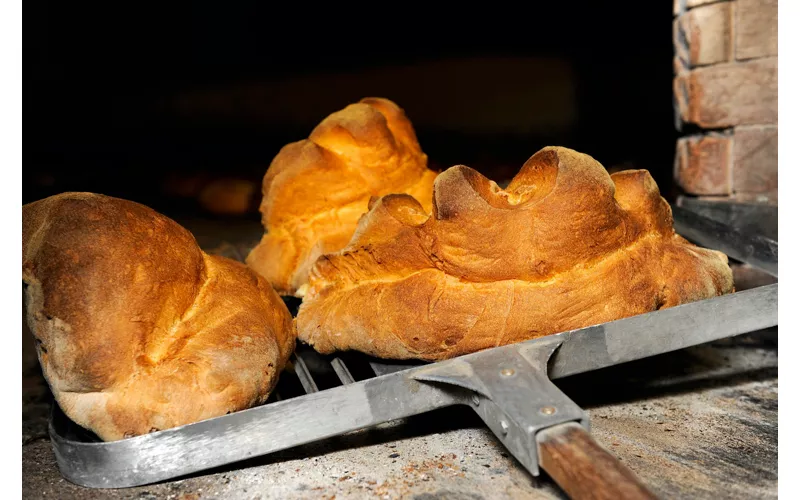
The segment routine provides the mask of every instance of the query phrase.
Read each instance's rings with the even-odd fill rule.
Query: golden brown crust
[[[295,335],[289,310],[267,282],[240,263],[203,253],[190,233],[175,222],[138,203],[90,193],[65,193],[23,206],[23,280],[25,284],[29,326],[37,340],[40,364],[58,403],[68,416],[105,440],[114,440],[214,417],[264,402],[294,347]]]
[[[547,147],[530,158],[505,191],[469,167],[455,166],[439,175],[435,183],[432,216],[407,195],[390,195],[372,202],[370,211],[364,215],[350,244],[340,252],[321,256],[311,271],[308,290],[297,317],[298,337],[323,353],[352,349],[383,358],[439,360],[492,347],[604,322],[731,292],[734,284],[725,254],[696,247],[673,232],[671,211],[648,172],[640,169],[610,175],[591,157],[565,148]]]
[[[262,223],[266,229],[263,239],[247,258],[247,264],[267,279],[280,294],[302,296],[309,269],[320,255],[337,251],[349,242],[360,216],[367,211],[369,198],[392,193],[406,193],[425,203],[429,211],[432,186],[436,173],[427,169],[427,157],[421,150],[412,126],[401,108],[387,99],[366,98],[326,117],[313,131],[308,139],[286,145],[273,160],[263,179]]]

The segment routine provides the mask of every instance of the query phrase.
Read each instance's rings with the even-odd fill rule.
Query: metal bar
[[[718,200],[700,199],[682,195],[677,197],[676,204],[677,206],[691,211],[729,226],[734,227],[747,234],[758,234],[773,240],[778,241],[778,209],[777,205],[762,203],[733,201],[729,200]]]
[[[293,355],[294,359],[295,371],[306,393],[309,394],[318,392],[319,390],[305,362],[299,354],[296,353]]]
[[[378,361],[372,360],[369,363],[374,372],[378,376],[394,373],[411,369],[423,364],[423,362],[394,361],[390,360],[382,360]]]
[[[557,335],[567,337],[552,358],[549,374],[551,378],[564,377],[672,351],[732,336],[772,327],[778,325],[778,284],[776,283],[711,299],[703,300]]]
[[[332,359],[331,364],[338,377],[343,385],[348,385],[354,383],[355,381],[349,370],[339,357]]]
[[[743,231],[677,206],[672,206],[674,226],[679,234],[699,245],[721,251],[735,259],[749,264],[773,276],[778,277],[778,245],[775,241],[760,235],[747,234]]]
[[[174,478],[293,447],[462,402],[461,395],[410,379],[404,373],[375,378],[175,428],[123,440],[108,442],[75,442],[60,436],[51,423],[50,432],[58,465],[65,478],[82,486],[101,488],[116,488],[137,486]]]

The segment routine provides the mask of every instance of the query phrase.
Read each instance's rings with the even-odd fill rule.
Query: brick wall
[[[778,162],[777,153],[778,94],[777,89],[777,0],[675,0],[673,34],[675,49],[674,95],[676,111],[676,125],[683,135],[676,143],[675,178],[679,186],[688,194],[726,199],[777,203]]]

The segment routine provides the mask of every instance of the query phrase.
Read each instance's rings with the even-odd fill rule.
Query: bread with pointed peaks
[[[531,157],[505,190],[467,166],[455,166],[441,173],[435,181],[431,216],[419,202],[408,195],[389,195],[372,201],[352,240],[343,250],[321,256],[310,271],[309,285],[296,320],[299,338],[324,354],[340,350],[357,350],[380,358],[439,360],[502,345],[605,322],[733,292],[732,272],[723,253],[696,247],[674,232],[671,210],[647,170],[621,171],[610,176],[601,164],[589,156],[566,148],[546,147]]]
[[[429,211],[433,183],[436,173],[427,168],[427,156],[422,152],[411,124],[400,107],[387,99],[366,98],[328,116],[313,130],[308,139],[286,145],[273,160],[264,177],[260,210],[266,232],[258,246],[248,255],[246,261],[249,266],[267,279],[280,294],[303,296],[309,269],[320,255],[337,251],[349,242],[360,216],[367,211],[370,197],[395,193],[406,193],[420,201]]]

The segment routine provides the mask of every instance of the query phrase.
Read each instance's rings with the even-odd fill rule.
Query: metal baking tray
[[[548,395],[563,408],[555,420],[544,414],[530,420],[518,400],[501,395],[485,377],[476,387],[475,377],[463,377],[461,358],[430,364],[418,362],[388,362],[352,352],[323,356],[303,344],[299,344],[270,399],[260,407],[120,441],[106,442],[75,424],[54,403],[49,430],[60,473],[71,482],[92,488],[115,488],[137,486],[180,477],[440,408],[460,404],[471,406],[527,469],[534,475],[539,473],[536,451],[531,441],[510,439],[518,425],[540,428],[572,419],[588,428],[588,420],[579,408],[549,387],[547,378],[557,378],[651,355],[633,345],[615,358],[608,347],[609,335],[616,327],[652,329],[655,321],[672,324],[674,332],[662,339],[662,352],[777,325],[777,284],[736,293],[514,345],[497,347],[462,357],[472,370],[524,357],[532,364],[522,369],[533,373],[519,390],[536,387],[537,391],[517,395],[526,405]],[[701,246],[719,249],[734,259],[745,262],[777,277],[777,242],[674,206],[675,230]],[[699,315],[708,315],[710,310],[720,317],[705,327],[704,336],[693,337],[693,331],[703,325]],[[574,348],[568,341],[581,336],[597,342]],[[549,359],[558,348],[569,351]],[[542,364],[537,379],[535,356]],[[546,354],[530,355],[534,348]],[[298,304],[288,301],[290,309]]]

